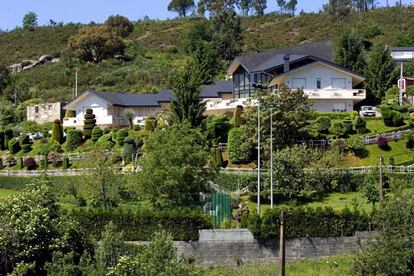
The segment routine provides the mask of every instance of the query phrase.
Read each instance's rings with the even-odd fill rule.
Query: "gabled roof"
[[[310,42],[290,47],[269,50],[262,52],[254,53],[237,57],[235,59],[229,68],[229,72],[230,76],[240,65],[248,72],[263,71],[267,69],[283,65],[284,63],[283,57],[286,55],[290,55],[290,62],[304,57],[305,56],[313,56],[317,58],[331,62],[333,62],[333,47],[331,41],[323,41],[319,42]]]

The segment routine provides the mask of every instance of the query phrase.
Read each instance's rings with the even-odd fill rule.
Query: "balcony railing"
[[[309,99],[361,99],[361,100],[366,98],[366,91],[363,89],[305,89],[304,92],[307,96],[308,94]]]

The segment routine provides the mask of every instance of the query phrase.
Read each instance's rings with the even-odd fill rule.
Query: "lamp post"
[[[278,108],[279,108],[279,105],[275,104],[271,104],[270,107],[270,138],[271,142],[270,147],[270,191],[271,209],[273,209],[273,109]]]

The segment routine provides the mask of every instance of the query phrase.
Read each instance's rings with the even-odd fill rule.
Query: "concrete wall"
[[[262,263],[277,262],[279,257],[279,242],[275,240],[259,241],[255,240],[250,231],[246,229],[233,229],[231,230],[200,230],[200,237],[198,241],[194,242],[187,242],[179,241],[175,242],[179,256],[184,255],[185,257],[194,259],[197,264],[205,266],[234,266],[240,263]],[[362,246],[372,234],[367,232],[357,232],[355,236],[351,237],[323,238],[304,238],[288,239],[286,242],[286,257],[288,261],[311,258],[320,258],[342,254],[358,252]]]
[[[62,104],[59,102],[55,103],[50,103],[33,105],[27,106],[27,120],[29,121],[33,121],[39,124],[47,123],[48,122],[52,122],[57,119],[61,120],[62,118]]]
[[[314,99],[308,101],[312,102],[311,103],[314,109],[315,109],[319,112],[331,112],[336,111],[340,106],[340,108],[345,107],[345,112],[349,112],[353,111],[353,107],[354,105],[352,100],[341,100],[337,99],[337,100],[322,99],[318,100],[312,100]]]

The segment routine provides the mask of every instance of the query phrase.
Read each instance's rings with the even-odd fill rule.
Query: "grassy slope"
[[[353,275],[352,270],[353,256],[343,255],[328,258],[308,260],[288,263],[286,267],[286,275],[295,276],[300,276],[304,275],[309,276],[328,276],[332,275],[339,276]],[[207,275],[212,276],[218,275],[223,276],[253,276],[258,275],[262,276],[269,275],[277,275],[280,267],[276,264],[255,264],[253,265],[246,265],[235,268],[217,268],[207,271]]]
[[[0,200],[6,198],[10,196],[15,195],[19,193],[20,192],[16,190],[0,188]]]
[[[15,83],[23,91],[30,89],[27,93],[27,98],[41,97],[45,99],[65,100],[69,98],[74,80],[74,65],[80,68],[80,79],[79,83],[81,89],[90,88],[116,91],[121,90],[133,92],[151,91],[167,86],[167,80],[169,75],[184,64],[187,58],[184,49],[186,35],[198,19],[184,19],[182,20],[150,21],[135,22],[135,31],[126,41],[128,48],[127,53],[135,57],[133,61],[126,63],[115,61],[107,61],[98,65],[88,64],[48,64],[27,72],[14,76]],[[304,14],[293,18],[279,15],[268,15],[261,18],[255,17],[243,18],[242,22],[244,30],[244,52],[267,49],[300,43],[304,41],[314,41],[333,38],[340,23],[323,14]],[[76,25],[68,25],[60,28],[49,28],[45,27],[37,28],[34,32],[19,30],[0,34],[0,63],[10,65],[23,59],[34,59],[43,54],[58,54],[63,52],[66,47],[68,38],[76,32],[80,26]],[[407,8],[403,10],[394,9],[373,11],[366,14],[353,14],[347,21],[358,30],[363,30],[365,26],[379,25],[384,34],[370,39],[375,43],[394,44],[400,32],[409,31],[414,23],[414,8]]]

